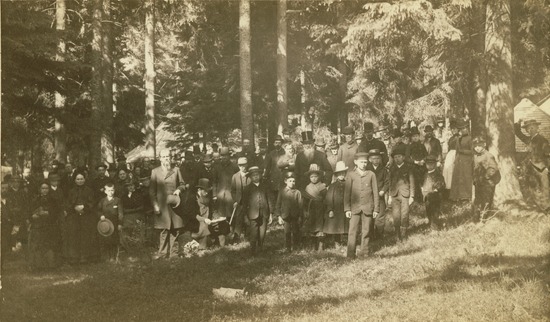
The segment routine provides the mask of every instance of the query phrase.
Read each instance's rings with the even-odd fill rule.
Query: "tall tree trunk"
[[[347,68],[346,63],[344,57],[340,57],[338,64],[338,69],[341,74],[339,81],[339,91],[340,93],[337,110],[338,112],[339,125],[339,129],[338,134],[340,134],[341,130],[348,125],[348,110],[346,106],[347,82]],[[343,1],[337,4],[337,27],[339,30],[340,34],[344,36],[346,33],[348,31],[342,28],[345,20],[344,14],[345,4]]]
[[[487,127],[490,138],[490,151],[497,159],[502,177],[501,182],[496,186],[495,197],[495,205],[500,206],[506,201],[517,201],[522,200],[522,194],[518,188],[519,184],[516,171],[515,155],[514,118],[512,90],[512,68],[510,0],[487,0],[485,51],[487,56],[488,85],[486,99]]]
[[[103,105],[104,109],[103,118],[103,124],[104,128],[102,138],[102,152],[103,158],[109,163],[114,163],[113,124],[113,70],[112,47],[112,35],[111,0],[103,0],[103,4],[102,39],[103,72],[102,83]]]
[[[145,127],[145,141],[146,155],[155,159],[156,155],[155,117],[155,101],[154,97],[155,91],[155,77],[154,58],[155,36],[154,32],[155,18],[155,0],[145,0],[145,11],[146,15],[145,20],[146,33],[145,38],[145,92],[146,96],[145,107],[146,120]]]
[[[278,40],[277,51],[277,97],[278,119],[278,132],[281,136],[284,129],[288,128],[288,107],[287,84],[287,23],[286,18],[287,0],[278,0],[277,5],[277,36]]]
[[[102,81],[102,0],[93,0],[93,11],[92,28],[93,32],[92,47],[92,85],[91,89],[92,101],[92,112],[91,116],[92,132],[90,138],[90,144],[89,165],[93,170],[101,161],[102,153],[101,148],[101,144],[103,128],[102,120],[103,110]]]
[[[253,110],[252,111],[251,90],[252,85],[251,74],[251,68],[250,45],[251,41],[250,32],[250,0],[240,0],[239,13],[239,26],[240,48],[240,112],[242,135],[242,140],[249,140],[249,142],[254,142]]]
[[[483,4],[475,1],[472,6],[472,21],[469,32],[472,36],[471,42],[475,56],[471,63],[471,88],[473,95],[473,99],[471,103],[470,116],[472,123],[472,136],[480,135],[484,136],[487,134],[486,121],[486,92],[487,88],[486,79],[486,71],[483,57],[485,49],[484,29],[485,15]]]
[[[56,0],[56,27],[58,43],[57,46],[56,61],[61,62],[65,61],[66,46],[65,41],[66,15],[66,5],[65,0]],[[67,136],[65,127],[59,116],[55,118],[54,135],[55,159],[63,163],[67,162]],[[55,97],[55,107],[58,114],[65,108],[65,97],[60,93],[56,91],[54,95]],[[57,79],[61,82],[63,79],[60,75]]]

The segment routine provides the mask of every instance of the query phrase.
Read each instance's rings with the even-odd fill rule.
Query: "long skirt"
[[[473,182],[473,168],[474,166],[473,155],[457,154],[455,161],[455,165],[453,171],[452,183],[449,198],[452,200],[472,200]]]
[[[70,213],[65,219],[65,233],[64,248],[65,252],[64,256],[70,263],[89,262],[94,262],[99,260],[99,248],[97,226],[98,219],[91,214],[86,213],[81,215],[74,213]]]
[[[323,200],[311,200],[308,204],[309,206],[307,207],[308,211],[304,221],[304,228],[303,230],[305,234],[319,237],[324,235],[323,232],[324,221],[325,211],[325,206]]]
[[[447,154],[445,159],[443,168],[442,173],[443,176],[446,184],[446,189],[451,189],[452,179],[456,154],[456,150],[450,150]]]
[[[28,238],[28,258],[30,266],[34,269],[49,268],[55,268],[59,263],[59,253],[61,234],[59,227],[52,225],[33,227],[31,224],[31,226]]]

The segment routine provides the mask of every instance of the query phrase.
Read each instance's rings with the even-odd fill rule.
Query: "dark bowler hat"
[[[313,132],[311,131],[304,131],[301,133],[302,139],[302,143],[305,144],[312,144],[314,141]]]
[[[347,135],[353,135],[354,133],[354,131],[352,127],[351,126],[347,126],[342,129],[342,134]]]
[[[384,154],[378,149],[370,149],[368,153],[369,157],[372,156],[381,156]]]
[[[393,150],[391,154],[393,158],[396,155],[401,155],[405,156],[406,154],[406,145],[402,144],[398,145],[397,145]]]
[[[410,135],[420,135],[420,133],[417,127],[414,127],[410,129]]]
[[[358,152],[359,153],[356,153],[354,158],[356,159],[354,160],[368,160],[368,158],[369,154],[365,152]]]
[[[296,177],[295,173],[291,171],[288,171],[284,173],[284,179],[292,178],[296,178]]]
[[[482,136],[478,136],[473,139],[473,145],[476,146],[480,146],[478,145],[484,146],[486,145],[486,141]]]
[[[401,129],[395,129],[392,134],[392,137],[395,138],[399,138],[403,136],[403,133],[399,130]]]
[[[196,186],[197,188],[201,188],[205,190],[210,190],[212,188],[210,182],[211,181],[207,178],[200,178]]]
[[[434,155],[428,155],[425,160],[426,163],[437,163],[437,157]]]
[[[424,128],[424,132],[426,133],[433,132],[434,129],[433,128],[431,125],[426,125]]]
[[[540,125],[541,123],[534,119],[530,119],[525,121],[524,122],[522,126],[524,128],[526,128],[532,125]]]
[[[363,128],[364,132],[369,133],[374,132],[374,124],[371,122],[366,122],[365,124],[364,122],[364,126]]]

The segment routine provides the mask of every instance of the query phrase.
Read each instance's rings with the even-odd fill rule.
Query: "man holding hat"
[[[324,173],[324,178],[321,178],[321,181],[328,185],[332,182],[333,171],[325,153],[318,151],[314,149],[314,143],[313,132],[309,131],[304,131],[302,134],[303,151],[298,154],[296,158],[295,172],[297,176],[297,188],[302,191],[309,182],[309,177],[305,174],[310,168],[310,164],[317,164],[322,172]]]
[[[223,146],[220,150],[220,161],[217,167],[214,168],[213,175],[213,198],[217,203],[218,209],[217,209],[221,216],[228,218],[231,216],[233,209],[233,199],[231,195],[231,183],[233,175],[239,171],[239,169],[235,164],[230,161],[230,153],[229,148]]]
[[[501,177],[498,165],[493,155],[486,150],[486,140],[480,136],[473,139],[473,142],[475,155],[474,156],[474,183],[475,187],[474,206],[474,221],[484,221],[486,212],[491,210],[493,203],[495,187],[500,181]]]
[[[394,160],[389,169],[390,178],[389,195],[392,199],[392,215],[395,229],[398,239],[402,240],[406,238],[409,224],[409,206],[414,202],[415,190],[415,184],[412,166],[411,164],[405,162],[406,155],[407,153],[405,145],[399,145],[393,149],[392,156]]]
[[[343,161],[348,168],[352,170],[355,166],[354,163],[354,159],[356,152],[357,154],[358,145],[354,137],[354,129],[350,126],[346,126],[342,131],[345,137],[345,142],[339,147],[337,161]]]
[[[378,190],[379,202],[379,206],[380,210],[378,216],[374,220],[374,239],[382,239],[384,234],[386,218],[386,201],[388,197],[389,185],[389,172],[387,168],[382,165],[382,155],[379,149],[371,149],[368,154],[368,158],[369,162],[367,166],[367,170],[372,171],[376,175]]]
[[[249,168],[248,172],[251,182],[248,186],[244,188],[240,204],[243,208],[244,220],[248,225],[250,230],[249,234],[252,254],[254,256],[262,249],[267,229],[267,225],[271,223],[272,219],[272,212],[275,206],[270,203],[268,195],[268,188],[261,180],[261,169],[255,165]]]
[[[240,205],[244,188],[250,184],[250,179],[247,174],[248,164],[248,159],[245,157],[241,157],[237,159],[237,164],[239,168],[239,171],[233,175],[231,182],[231,192],[233,203],[233,218],[230,223],[231,225],[231,231],[230,233],[234,241],[238,240],[243,232],[244,221],[243,219],[242,208]]]
[[[459,119],[457,121],[456,126],[460,131],[460,136],[457,142],[456,155],[454,164],[451,188],[449,199],[457,201],[463,201],[465,200],[470,201],[472,198],[473,176],[473,166],[474,164],[472,139],[469,130],[469,122]]]
[[[170,150],[165,149],[160,152],[160,157],[161,165],[152,170],[149,189],[149,195],[153,205],[155,221],[154,228],[160,231],[159,236],[160,245],[156,258],[177,256],[178,251],[175,247],[176,240],[179,236],[180,229],[183,228],[183,221],[181,217],[176,214],[168,204],[168,197],[171,195],[178,195],[186,189],[184,180],[178,167],[173,168],[171,164]]]
[[[515,124],[515,132],[517,137],[529,147],[528,161],[530,166],[527,169],[527,176],[531,178],[529,189],[535,198],[535,202],[543,211],[550,212],[550,188],[548,164],[548,159],[550,155],[550,146],[548,140],[539,133],[539,127],[541,123],[533,119],[523,121],[523,125],[521,120]],[[523,134],[522,128],[525,129],[528,135]]]
[[[367,152],[373,149],[379,149],[383,154],[382,165],[385,166],[388,161],[388,155],[386,146],[383,142],[379,140],[374,138],[374,124],[370,122],[366,122],[364,125],[364,137],[360,144],[358,148],[358,152],[369,153]]]
[[[368,159],[368,153],[358,152],[355,157],[355,169],[348,172],[345,183],[344,194],[344,209],[346,217],[350,219],[349,228],[347,252],[347,257],[352,258],[356,258],[356,241],[360,222],[362,223],[361,236],[361,254],[365,256],[369,256],[369,244],[372,233],[374,229],[374,219],[377,218],[379,211],[379,193],[377,181],[375,173],[367,169]]]

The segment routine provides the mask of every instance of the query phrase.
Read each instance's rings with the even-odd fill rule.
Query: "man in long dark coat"
[[[309,182],[309,177],[305,174],[310,168],[310,164],[317,164],[322,172],[324,173],[324,177],[320,177],[325,184],[329,185],[332,181],[333,170],[327,158],[325,153],[315,150],[313,143],[314,141],[312,131],[302,132],[302,141],[304,150],[297,155],[296,159],[295,170],[297,178],[297,186],[302,192]]]
[[[354,160],[355,154],[357,153],[358,145],[354,137],[354,129],[350,126],[346,126],[342,131],[345,137],[346,142],[343,143],[339,148],[338,152],[337,161],[343,161],[350,170],[355,167]]]
[[[270,204],[275,204],[279,189],[281,187],[282,177],[282,173],[278,166],[279,158],[285,154],[285,152],[282,146],[283,140],[281,136],[277,135],[274,141],[274,149],[267,154],[265,159],[264,180],[267,184],[269,191]]]
[[[153,206],[155,218],[154,228],[160,231],[159,239],[160,243],[159,249],[156,258],[177,256],[179,251],[175,248],[175,244],[179,236],[180,230],[183,226],[183,221],[181,217],[176,214],[168,204],[168,196],[173,194],[178,195],[185,190],[185,183],[178,167],[171,167],[171,158],[169,150],[161,150],[160,155],[161,165],[152,170],[149,189],[149,193]]]
[[[386,165],[389,159],[389,158],[386,146],[383,142],[375,138],[374,137],[374,124],[370,122],[366,122],[364,125],[364,137],[359,145],[357,152],[368,153],[370,150],[377,149],[382,153],[382,166]]]

